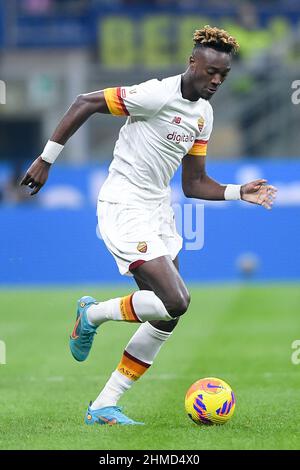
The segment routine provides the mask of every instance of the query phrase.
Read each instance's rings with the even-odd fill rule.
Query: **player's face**
[[[210,48],[204,48],[202,49],[198,48],[190,59],[190,71],[192,83],[195,92],[200,97],[207,100],[211,98],[226,78],[231,68],[231,57],[229,53],[220,52]]]

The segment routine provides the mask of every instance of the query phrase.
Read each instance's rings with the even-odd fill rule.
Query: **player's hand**
[[[267,180],[263,179],[259,179],[241,186],[241,199],[250,203],[261,205],[265,208],[270,210],[276,197],[277,188],[271,185],[267,184]]]
[[[45,161],[39,156],[30,166],[22,180],[21,179],[20,185],[26,185],[34,190],[29,194],[33,195],[37,193],[46,182],[48,177],[49,170],[51,166],[51,164]]]

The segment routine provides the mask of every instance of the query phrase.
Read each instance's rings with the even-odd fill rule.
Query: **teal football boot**
[[[84,361],[87,357],[90,351],[98,326],[91,325],[88,321],[86,312],[89,307],[93,304],[97,304],[97,300],[89,296],[85,296],[77,301],[78,306],[77,311],[76,322],[72,333],[70,337],[70,341],[69,343],[71,352],[74,358],[78,361]]]
[[[92,403],[91,401],[86,414],[85,419],[85,423],[89,425],[97,424],[102,425],[110,425],[108,426],[116,425],[144,425],[144,423],[134,421],[122,413],[122,408],[115,406],[109,406],[94,410],[92,411],[90,407]]]

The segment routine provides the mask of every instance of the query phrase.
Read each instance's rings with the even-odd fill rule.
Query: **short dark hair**
[[[209,47],[221,52],[229,53],[234,54],[238,52],[240,46],[237,41],[234,37],[230,36],[228,32],[222,29],[221,29],[207,25],[203,28],[195,31],[193,36],[194,44],[194,48],[205,47]]]

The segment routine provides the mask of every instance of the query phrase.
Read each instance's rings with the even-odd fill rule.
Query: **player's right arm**
[[[79,95],[63,117],[58,125],[41,155],[31,165],[20,184],[28,185],[32,190],[31,195],[36,194],[47,181],[49,170],[51,166],[68,140],[85,122],[91,115],[98,113],[111,114],[117,116],[134,116],[151,117],[161,108],[167,99],[166,94],[165,85],[160,81],[153,79],[138,85],[127,87],[121,87],[107,88],[100,91]]]
[[[51,137],[50,141],[57,144],[62,148],[68,140],[87,120],[91,116],[96,113],[102,113],[109,114],[110,112],[104,95],[104,91],[98,91],[79,95],[67,111],[59,123]],[[22,185],[27,185],[34,190],[32,190],[31,195],[36,194],[46,182],[47,180],[51,163],[43,159],[43,153],[31,165],[27,171],[21,182]]]
[[[98,91],[79,95],[70,107],[58,125],[50,139],[64,146],[68,140],[87,120],[91,116],[96,113],[102,113],[109,114],[109,112],[104,95],[104,91]]]

